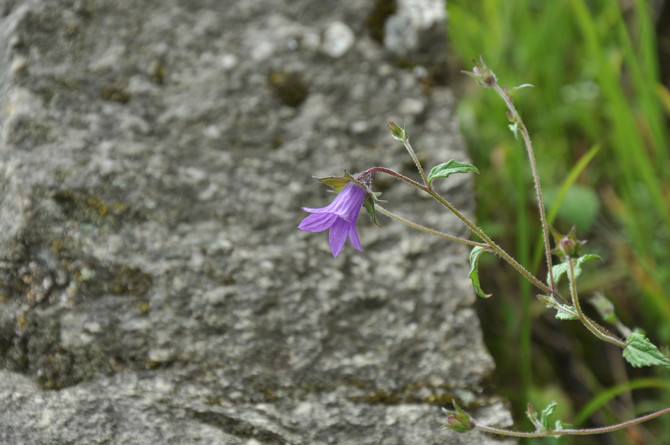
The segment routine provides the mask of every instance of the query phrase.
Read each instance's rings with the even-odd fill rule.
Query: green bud
[[[408,136],[405,128],[401,128],[393,122],[389,122],[388,127],[391,131],[393,137],[397,140],[404,143],[408,140]]]
[[[463,433],[471,430],[475,428],[475,423],[471,417],[457,405],[454,400],[453,404],[456,411],[449,411],[443,408],[443,412],[447,415],[447,423],[444,428],[453,430],[459,433]]]
[[[550,227],[556,246],[552,252],[562,257],[579,258],[579,249],[587,242],[585,241],[576,239],[576,226],[573,226],[569,233],[566,235],[560,234],[557,230],[552,227]]]

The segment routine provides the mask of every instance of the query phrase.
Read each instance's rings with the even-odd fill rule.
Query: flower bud
[[[475,424],[471,417],[464,411],[454,402],[454,407],[456,410],[455,412],[447,410],[443,408],[443,412],[447,415],[447,424],[443,426],[445,428],[453,430],[457,432],[462,433],[469,431],[475,428]]]
[[[567,235],[561,234],[552,227],[550,228],[555,241],[556,247],[552,252],[562,257],[579,258],[579,249],[587,242],[585,241],[576,239],[576,228],[574,225]]]
[[[393,122],[389,122],[388,127],[391,131],[393,137],[397,140],[401,142],[405,142],[408,140],[408,136],[406,130],[403,128],[401,128]]]

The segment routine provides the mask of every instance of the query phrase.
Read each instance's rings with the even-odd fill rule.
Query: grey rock
[[[397,11],[386,20],[384,43],[387,49],[397,54],[406,55],[412,52],[419,51],[426,46],[424,34],[430,30],[436,28],[443,32],[446,20],[446,6],[444,0],[397,0]]]
[[[383,218],[381,231],[362,216],[359,225],[364,253],[348,247],[334,260],[325,235],[297,231],[302,206],[323,207],[333,197],[311,178],[382,164],[414,175],[404,149],[389,137],[386,121],[405,123],[427,166],[452,158],[468,159],[453,113],[454,99],[448,88],[434,87],[426,97],[414,73],[388,65],[389,53],[364,29],[368,5],[353,0],[331,5],[309,0],[197,1],[16,0],[0,5],[0,252],[0,442],[35,444],[58,443],[311,443],[501,443],[476,432],[460,435],[440,429],[445,419],[439,408],[458,397],[473,414],[498,425],[511,424],[509,412],[487,384],[495,366],[483,345],[468,277],[467,248],[429,238]],[[467,235],[460,223],[409,188],[380,176],[375,184],[393,210],[450,233]],[[348,51],[335,60],[321,54],[321,30],[340,20],[357,36]],[[447,197],[470,214],[474,211],[471,180],[465,175],[438,184]]]

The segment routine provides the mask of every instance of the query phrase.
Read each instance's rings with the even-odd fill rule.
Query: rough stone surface
[[[323,207],[333,197],[309,176],[339,174],[381,164],[415,175],[404,149],[390,138],[385,122],[406,123],[421,157],[429,165],[452,158],[468,159],[453,114],[453,96],[446,86],[430,85],[417,72],[430,73],[431,67],[400,68],[372,31],[373,3],[353,0],[331,3],[305,0],[192,1],[20,0],[0,2],[0,350],[0,442],[33,444],[60,443],[199,443],[222,444],[295,443],[476,444],[500,442],[477,433],[460,435],[440,429],[445,419],[439,410],[454,398],[485,422],[507,426],[511,419],[501,400],[486,387],[494,365],[482,342],[468,277],[467,249],[414,232],[382,217],[381,231],[363,214],[359,223],[363,254],[347,246],[336,260],[330,255],[326,235],[297,231],[302,206]],[[457,221],[407,187],[380,176],[375,184],[395,211],[445,231],[466,235]],[[469,178],[463,175],[438,184],[453,203],[472,212],[473,193]],[[336,59],[323,53],[324,34],[335,23],[345,24],[355,38]]]

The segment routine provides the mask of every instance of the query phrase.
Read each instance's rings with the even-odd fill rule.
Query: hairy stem
[[[376,173],[382,173],[387,174],[409,184],[418,189],[428,192],[428,188],[416,181],[391,169],[383,167],[372,167],[359,174],[362,176],[369,174]]]
[[[478,424],[471,419],[475,424],[474,428],[481,431],[493,434],[523,438],[531,438],[570,435],[590,435],[607,433],[630,427],[653,419],[668,413],[670,413],[670,407],[665,409],[621,423],[604,427],[585,429],[574,429],[552,430],[545,432],[521,432],[486,426]]]
[[[434,190],[395,171],[384,167],[373,167],[361,173],[361,175],[376,173],[384,173],[403,181],[414,187],[427,193],[439,202],[449,210],[477,235],[485,244],[483,245],[486,249],[494,252],[513,267],[523,276],[535,286],[543,292],[550,295],[556,295],[556,299],[565,300],[526,269],[503,249],[496,244],[486,233],[473,222],[438,193]]]
[[[376,204],[375,208],[381,213],[393,219],[409,226],[413,228],[439,237],[469,245],[482,247],[486,249],[490,248],[488,244],[481,243],[467,239],[451,235],[420,225],[399,216]]]
[[[491,86],[504,101],[511,115],[510,120],[519,126],[518,128],[522,135],[528,156],[532,173],[538,205],[545,248],[545,255],[552,293],[556,291],[556,287],[552,272],[552,262],[550,250],[549,235],[548,225],[543,201],[540,181],[535,159],[534,151],[529,133],[524,124],[509,94],[502,89],[496,82]]]
[[[598,338],[604,341],[615,345],[622,348],[626,348],[626,343],[595,323],[589,318],[585,316],[581,308],[577,291],[576,278],[575,274],[574,259],[568,256],[567,260],[569,265],[568,274],[572,303],[576,311],[578,318],[582,324]]]
[[[402,142],[405,147],[413,160],[420,174],[425,186],[430,189],[432,189],[431,185],[429,184],[421,163],[418,158],[413,148],[410,143],[408,138],[405,137]]]
[[[543,292],[550,294],[555,292],[547,286],[541,281],[526,269],[503,249],[496,244],[486,233],[450,203],[435,191],[424,188],[424,191],[431,195],[435,199],[448,209],[476,234],[480,238],[489,246],[488,249],[494,252],[518,271],[524,277]]]

